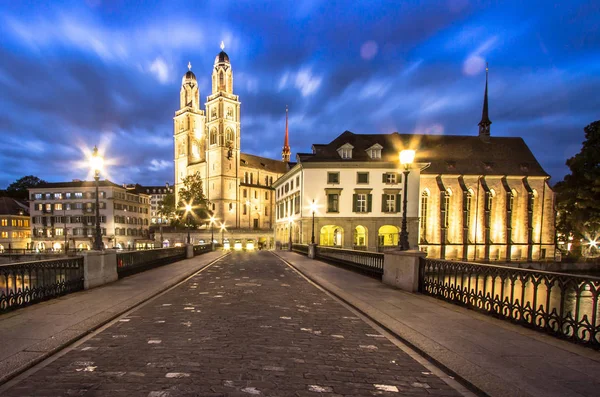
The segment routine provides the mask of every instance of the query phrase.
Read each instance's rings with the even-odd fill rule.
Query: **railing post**
[[[89,289],[108,283],[118,280],[117,268],[116,252],[106,251],[88,251],[84,253],[84,289]]]
[[[385,251],[384,256],[383,276],[382,279],[383,283],[390,285],[409,292],[417,292],[419,287],[419,262],[421,257],[426,257],[426,253],[414,250],[401,251]]]
[[[186,244],[186,259],[189,259],[194,257],[194,252],[193,245],[191,244]]]
[[[316,244],[310,243],[312,244],[308,244],[308,258],[314,259],[316,255],[316,248],[317,244]]]

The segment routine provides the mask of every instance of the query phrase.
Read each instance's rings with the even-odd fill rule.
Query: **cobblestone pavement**
[[[156,397],[179,396],[338,396],[459,395],[456,391],[336,301],[308,282],[269,252],[240,253],[234,252],[181,285],[143,306],[6,391],[6,396],[141,396]]]

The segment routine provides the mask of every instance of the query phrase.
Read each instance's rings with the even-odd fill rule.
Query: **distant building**
[[[29,209],[26,205],[12,198],[6,197],[0,197],[0,253],[12,249],[25,249],[29,247],[31,240]]]
[[[138,191],[140,191],[146,194],[150,195],[150,214],[151,218],[150,220],[151,224],[159,224],[167,225],[171,222],[167,217],[162,215],[159,213],[160,207],[160,203],[165,199],[166,195],[170,193],[174,193],[173,189],[174,188],[167,183],[163,186],[147,186],[135,185],[138,187]]]
[[[549,177],[521,138],[490,136],[486,79],[483,113],[478,136],[403,134],[396,133],[359,135],[346,131],[328,144],[314,144],[312,153],[297,154],[297,164],[272,185],[276,191],[276,241],[287,242],[291,231],[293,242],[310,243],[312,231],[312,199],[319,205],[315,217],[316,242],[323,246],[380,251],[397,246],[402,218],[403,172],[397,156],[402,149],[416,149],[416,157],[408,178],[407,218],[410,246],[427,252],[429,257],[460,260],[503,261],[530,261],[554,258],[554,194],[548,184]]]
[[[180,109],[176,111],[174,119],[174,147],[176,199],[185,177],[199,172],[203,180],[204,192],[210,203],[210,208],[219,222],[224,222],[228,228],[272,229],[274,224],[274,201],[272,183],[287,171],[290,149],[288,142],[287,126],[282,160],[275,160],[240,152],[240,104],[239,97],[233,93],[233,74],[229,56],[222,50],[215,59],[212,75],[212,91],[205,104],[205,110],[201,108],[200,95],[197,80],[189,65],[189,69],[183,77],[180,93]]]
[[[69,249],[92,249],[95,232],[95,181],[74,181],[72,182],[46,183],[29,189],[32,243],[33,249],[46,250],[64,250],[66,244]],[[150,195],[105,180],[99,182],[100,223],[104,246],[108,248],[145,248],[154,244],[149,235],[150,213]]]

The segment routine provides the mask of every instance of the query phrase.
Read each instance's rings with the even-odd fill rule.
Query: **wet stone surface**
[[[86,342],[30,376],[6,392],[7,396],[252,396],[420,396],[435,395],[450,396],[459,394],[352,313],[312,285],[268,252],[233,253],[182,285],[139,309]]]

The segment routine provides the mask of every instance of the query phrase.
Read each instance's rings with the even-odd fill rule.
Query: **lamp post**
[[[292,251],[292,235],[293,219],[291,215],[289,217],[289,240],[288,251]]]
[[[96,217],[95,234],[94,249],[99,251],[103,250],[104,246],[103,246],[101,230],[100,226],[99,203],[99,175],[103,165],[103,158],[99,155],[97,147],[95,145],[91,159],[91,168],[94,173],[96,202],[95,203],[95,219]]]
[[[210,217],[211,233],[211,248],[214,252],[214,231],[213,226],[216,220],[214,216],[212,216]]]
[[[310,207],[312,212],[312,227],[311,244],[315,244],[315,218],[316,206],[314,198]]]
[[[399,248],[401,251],[410,249],[409,245],[407,225],[407,182],[410,171],[409,168],[414,160],[415,154],[415,150],[402,150],[399,156],[401,165],[404,167],[403,175],[404,173],[404,181],[403,204],[403,214],[401,230],[399,242]]]
[[[186,204],[185,207],[186,212],[187,230],[187,244],[191,244],[190,229],[190,216],[192,208],[193,207],[189,204]]]
[[[225,224],[223,223],[221,223],[220,228],[222,236],[222,244],[224,247],[224,233],[226,229]]]

